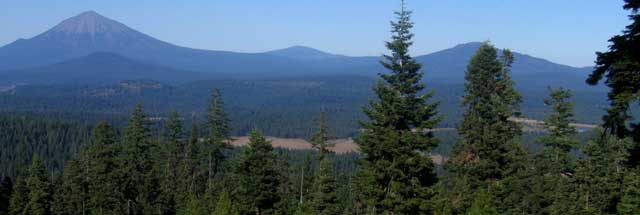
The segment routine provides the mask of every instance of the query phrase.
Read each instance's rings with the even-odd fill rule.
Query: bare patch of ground
[[[266,137],[267,141],[269,141],[273,147],[289,149],[294,150],[312,150],[313,148],[312,144],[306,140],[298,138],[286,138],[270,137]],[[330,140],[329,143],[333,145],[328,149],[337,154],[358,153],[359,151],[359,147],[350,137],[345,139],[338,139]],[[230,143],[236,147],[240,147],[245,145],[249,142],[249,138],[246,136],[239,137],[233,137],[234,140]],[[437,154],[432,154],[431,157],[435,164],[443,164],[448,158],[445,156]]]
[[[273,147],[290,149],[297,150],[309,150],[313,149],[312,144],[306,140],[298,138],[286,138],[270,137],[266,137],[267,141],[269,141]],[[355,144],[353,140],[349,138],[350,139],[340,139],[330,140],[329,143],[333,145],[329,149],[334,152],[338,154],[343,154],[357,152],[359,148],[357,144]],[[240,137],[233,137],[234,140],[230,143],[234,146],[244,146],[249,142],[249,138],[246,136],[242,136]]]

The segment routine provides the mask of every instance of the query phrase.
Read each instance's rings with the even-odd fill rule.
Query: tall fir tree
[[[44,165],[42,160],[38,156],[34,156],[32,163],[29,169],[29,176],[26,181],[27,189],[29,190],[28,195],[28,201],[27,201],[22,214],[29,215],[47,215],[52,214],[51,208],[53,199],[52,196],[51,185],[48,176],[47,171]]]
[[[276,161],[276,157],[270,144],[259,131],[253,130],[250,135],[249,143],[243,150],[237,159],[234,169],[234,173],[238,179],[238,185],[236,190],[239,209],[240,214],[248,215],[250,214],[263,215],[272,213],[275,205],[280,201],[280,197],[278,193],[279,179],[279,174],[275,167]]]
[[[625,167],[628,151],[627,151],[631,144],[629,139],[619,139],[614,135],[610,135],[600,131],[595,140],[588,142],[583,151],[586,156],[578,161],[578,166],[576,171],[575,182],[577,187],[574,192],[574,200],[575,204],[572,210],[578,214],[616,214],[616,207],[621,197],[622,183],[626,172]]]
[[[337,215],[342,214],[343,210],[340,206],[340,204],[338,201],[336,180],[333,171],[333,163],[329,158],[325,158],[320,161],[318,171],[315,179],[314,188],[314,193],[312,193],[312,203],[315,214],[320,215]]]
[[[13,187],[13,191],[9,203],[9,215],[17,215],[22,214],[29,199],[28,195],[29,193],[29,189],[26,183],[26,175],[21,173],[16,177],[15,183]]]
[[[318,121],[318,132],[312,137],[311,141],[314,147],[318,150],[317,157],[319,165],[314,181],[312,197],[312,204],[316,215],[337,215],[342,214],[343,210],[339,206],[337,194],[337,187],[333,163],[329,157],[332,152],[328,150],[331,145],[329,142],[329,132],[325,120],[325,113],[321,111]]]
[[[61,184],[56,191],[56,214],[94,214],[98,215],[105,214],[124,214],[125,212],[122,207],[125,203],[124,196],[120,189],[123,175],[118,170],[120,165],[116,159],[120,154],[120,149],[117,143],[115,131],[107,122],[101,122],[93,129],[91,142],[87,145],[66,164]]]
[[[411,12],[405,9],[404,1],[402,1],[402,9],[396,13],[398,20],[391,23],[393,35],[392,40],[386,43],[386,47],[391,51],[391,55],[385,55],[381,64],[392,73],[382,75],[374,89],[378,98],[363,109],[369,120],[361,123],[362,127],[362,134],[355,140],[361,149],[362,155],[359,161],[360,169],[358,173],[358,188],[360,192],[361,200],[366,206],[368,213],[377,214],[431,214],[427,202],[431,197],[430,188],[437,180],[434,170],[434,164],[429,155],[434,147],[438,145],[438,140],[431,131],[439,121],[436,111],[438,103],[430,102],[433,92],[423,93],[425,86],[419,82],[422,78],[421,65],[414,60],[409,54],[409,48],[412,44],[413,35],[410,31],[414,24],[410,21]]]
[[[230,121],[224,108],[224,104],[221,93],[218,89],[213,89],[212,95],[207,114],[207,125],[209,129],[209,135],[206,142],[207,146],[206,145],[207,161],[207,189],[209,190],[213,189],[214,183],[214,179],[222,163],[226,159],[224,151],[230,149],[230,144],[229,146],[231,128],[230,125]]]
[[[154,160],[152,152],[156,151],[156,146],[151,139],[151,132],[148,124],[147,117],[143,110],[142,106],[139,102],[133,110],[132,115],[124,132],[123,143],[123,153],[121,173],[125,177],[124,184],[120,187],[124,194],[127,214],[145,214],[154,211],[154,203],[158,190],[158,182],[153,173]]]
[[[180,163],[178,182],[180,187],[179,189],[184,191],[178,198],[178,203],[179,207],[186,206],[192,196],[197,194],[200,189],[198,179],[200,174],[198,166],[198,157],[200,148],[199,141],[200,136],[198,122],[195,114],[193,112],[191,122],[190,135],[186,144],[184,144],[183,154]]]
[[[278,174],[278,183],[277,192],[279,196],[279,201],[275,205],[275,209],[274,214],[295,214],[296,209],[300,207],[299,196],[298,197],[299,191],[300,186],[294,182],[297,181],[294,176],[300,175],[296,168],[292,168],[290,164],[290,152],[279,150],[274,150],[276,154],[276,159],[275,170]],[[306,166],[307,156],[305,158],[302,165]],[[303,170],[313,169],[311,168],[303,167]],[[303,205],[308,207],[306,199]],[[304,178],[312,178],[312,176],[306,177]],[[304,184],[308,184],[307,179]],[[307,198],[305,194],[305,199]]]
[[[123,164],[118,161],[118,157],[122,155],[121,145],[117,141],[116,131],[111,125],[106,122],[100,122],[93,130],[91,143],[86,147],[86,157],[88,160],[88,183],[89,197],[88,204],[91,209],[92,214],[124,214],[124,205],[126,205],[125,197],[123,191],[119,188],[122,186],[125,175],[118,171]]]
[[[550,150],[550,152],[546,154],[551,156],[553,162],[559,165],[557,171],[567,171],[571,166],[567,165],[570,151],[578,146],[579,142],[575,137],[577,130],[571,123],[575,123],[575,115],[573,111],[574,104],[569,101],[573,94],[569,90],[562,88],[558,89],[550,89],[550,94],[549,98],[545,99],[544,103],[552,108],[552,111],[545,121],[544,127],[549,133],[548,135],[540,139],[540,142]]]
[[[78,214],[90,214],[90,210],[88,202],[89,195],[88,186],[88,176],[87,172],[88,164],[85,163],[89,160],[81,153],[74,156],[65,166],[62,181],[55,191],[54,200],[54,207],[52,208],[55,214],[65,215]]]
[[[318,154],[318,160],[322,160],[328,156],[331,152],[328,148],[332,146],[329,142],[329,129],[326,123],[326,114],[323,110],[319,115],[318,120],[318,129],[316,133],[311,137],[311,143],[316,150],[317,148]]]
[[[523,192],[516,194],[522,198],[516,200],[521,201],[509,211],[516,212],[523,212],[529,214],[545,214],[556,215],[565,214],[571,210],[572,201],[571,196],[576,188],[572,182],[576,171],[574,158],[570,155],[570,151],[577,148],[579,142],[576,138],[577,130],[571,123],[575,122],[573,110],[573,104],[569,101],[572,95],[569,90],[562,88],[554,89],[550,88],[550,96],[544,102],[551,110],[549,116],[545,119],[544,128],[548,134],[540,138],[539,142],[543,145],[543,149],[536,153],[528,166],[527,170],[522,173],[521,177],[517,177],[519,187]]]
[[[158,158],[157,167],[157,171],[160,176],[161,191],[160,192],[158,203],[159,209],[163,214],[175,214],[177,205],[178,194],[186,192],[186,190],[182,190],[178,183],[175,182],[180,176],[178,170],[184,149],[182,124],[179,113],[173,110],[170,115],[165,126],[164,141],[161,147],[160,152],[161,157]]]
[[[604,125],[606,132],[617,136],[618,138],[633,137],[635,141],[635,145],[631,150],[628,161],[630,166],[635,167],[640,164],[640,122],[634,125],[630,128],[626,125],[632,120],[631,107],[632,103],[640,100],[640,47],[640,15],[638,11],[640,8],[640,0],[625,0],[625,4],[623,8],[631,12],[629,19],[633,22],[625,28],[622,35],[613,36],[609,41],[611,43],[607,52],[597,52],[596,66],[594,70],[587,80],[588,84],[595,85],[604,78],[605,83],[610,89],[608,96],[610,102],[610,106],[607,111],[607,115],[603,117]]]
[[[544,168],[538,168],[543,171],[539,175],[548,180],[542,180],[541,184],[548,184],[550,189],[544,190],[548,195],[543,196],[550,202],[548,206],[542,210],[542,214],[547,214],[558,215],[563,214],[570,210],[570,196],[575,188],[572,183],[576,169],[575,162],[570,152],[578,147],[579,141],[576,137],[577,132],[576,128],[571,124],[575,122],[575,116],[573,110],[574,104],[569,101],[572,96],[571,91],[563,88],[557,89],[550,89],[550,98],[544,101],[546,105],[552,107],[552,112],[545,121],[545,127],[549,135],[541,138],[540,142],[546,147],[542,155],[538,155],[540,160],[535,164],[549,164]]]
[[[514,175],[523,168],[523,158],[525,154],[518,142],[518,138],[521,133],[521,127],[509,119],[518,115],[521,96],[514,88],[514,84],[510,77],[510,68],[513,61],[513,54],[508,50],[503,50],[501,58],[493,46],[486,42],[480,46],[467,67],[465,89],[466,93],[463,98],[463,104],[466,109],[462,121],[457,130],[460,138],[455,144],[451,157],[446,165],[448,172],[447,184],[454,214],[462,213],[471,206],[471,198],[467,193],[474,193],[479,189],[496,189],[501,186],[499,182],[504,179]]]

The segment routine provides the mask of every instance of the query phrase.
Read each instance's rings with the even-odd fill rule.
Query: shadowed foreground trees
[[[638,11],[640,8],[640,0],[625,0],[624,9],[628,10],[632,13],[628,16],[632,23],[626,27],[622,34],[613,36],[609,41],[611,43],[607,52],[597,52],[596,68],[592,73],[587,80],[587,84],[596,85],[600,81],[604,79],[604,84],[610,88],[608,96],[610,102],[610,106],[607,110],[608,114],[603,117],[604,126],[607,133],[615,135],[619,138],[632,137],[636,142],[630,152],[628,162],[632,167],[637,167],[640,163],[640,123],[628,125],[633,118],[631,112],[633,103],[640,101],[640,15]]]

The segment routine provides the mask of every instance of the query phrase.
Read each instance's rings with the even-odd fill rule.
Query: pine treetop
[[[216,88],[212,92],[211,100],[207,112],[207,126],[209,126],[210,131],[209,141],[212,143],[224,142],[225,144],[230,138],[230,134],[231,130],[229,117],[228,116],[224,109],[224,102],[221,95],[220,90]]]
[[[179,113],[175,110],[173,110],[170,115],[167,121],[167,125],[166,126],[167,130],[165,135],[168,142],[172,143],[177,144],[179,143],[183,135],[183,128]]]
[[[411,12],[404,9],[404,0],[401,11],[396,12],[397,20],[391,23],[392,31],[391,41],[386,42],[386,46],[392,53],[384,56],[384,61],[380,62],[390,73],[380,75],[380,79],[374,89],[377,99],[370,102],[368,106],[363,109],[368,121],[362,122],[362,133],[356,140],[360,147],[362,153],[358,175],[358,186],[367,209],[370,213],[413,214],[429,213],[429,209],[425,207],[430,196],[429,187],[436,182],[433,162],[429,156],[431,149],[438,145],[438,141],[430,130],[440,121],[436,109],[439,103],[430,101],[433,92],[423,92],[425,87],[421,82],[422,78],[421,65],[414,60],[409,54],[409,48],[412,44],[412,36],[411,29],[413,25],[410,19]]]
[[[148,139],[151,135],[150,130],[148,127],[147,116],[145,112],[144,114],[143,108],[141,103],[137,103],[132,113],[127,126],[124,133],[124,144],[126,145],[128,144],[139,145],[147,143]]]
[[[546,129],[550,134],[546,137],[541,139],[541,141],[545,146],[557,149],[564,153],[568,153],[573,148],[578,146],[579,142],[575,137],[577,131],[575,127],[570,124],[575,123],[575,119],[573,111],[574,104],[569,101],[572,95],[571,91],[563,88],[554,89],[550,88],[550,97],[544,100],[545,105],[550,106],[552,110],[548,117],[546,119],[544,124]]]

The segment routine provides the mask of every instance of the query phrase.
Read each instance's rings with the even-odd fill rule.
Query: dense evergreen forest
[[[515,59],[510,49],[498,50],[488,42],[483,43],[468,64],[461,104],[463,112],[456,129],[457,135],[437,133],[438,125],[443,119],[436,94],[421,81],[423,74],[422,66],[409,55],[413,36],[411,14],[403,5],[391,27],[392,36],[386,45],[390,52],[381,63],[389,72],[381,74],[373,89],[373,98],[363,109],[364,120],[354,141],[360,146],[360,153],[336,155],[329,150],[330,142],[338,128],[332,127],[333,112],[318,107],[317,116],[308,116],[315,128],[308,137],[315,150],[296,151],[273,148],[265,138],[258,123],[243,132],[251,134],[247,146],[235,148],[230,145],[234,127],[224,102],[234,98],[223,99],[221,90],[212,89],[204,116],[191,115],[172,111],[166,120],[157,121],[139,102],[132,111],[126,123],[122,125],[112,118],[97,123],[90,120],[67,121],[55,116],[49,117],[14,115],[0,116],[0,163],[2,178],[0,182],[0,215],[97,214],[248,214],[265,215],[269,214],[326,215],[349,214],[386,215],[419,214],[441,215],[448,214],[482,215],[503,214],[611,214],[640,215],[640,125],[633,123],[633,111],[640,99],[640,0],[625,0],[624,8],[630,11],[631,24],[619,35],[612,37],[609,51],[598,53],[597,66],[586,83],[594,85],[603,81],[610,89],[606,114],[602,117],[603,125],[586,138],[575,128],[576,116],[572,92],[560,86],[550,86],[544,103],[547,108],[543,130],[533,135],[525,133],[523,125],[509,119],[521,115],[523,98],[511,77],[511,65]],[[430,154],[449,154],[445,163],[435,163]],[[453,143],[443,149],[443,142]]]
[[[321,108],[327,113],[327,121],[336,137],[352,137],[358,134],[359,125],[358,121],[367,119],[360,108],[376,95],[371,89],[376,83],[375,77],[352,75],[317,75],[319,76],[253,78],[206,80],[175,86],[151,80],[131,80],[105,85],[32,85],[18,86],[14,91],[0,92],[0,113],[9,114],[56,116],[68,120],[80,121],[95,125],[102,120],[107,120],[119,128],[124,127],[131,110],[137,102],[141,102],[150,116],[166,118],[171,110],[175,109],[183,115],[189,115],[195,112],[200,120],[206,109],[206,99],[212,88],[218,88],[223,94],[230,117],[233,122],[232,135],[243,136],[249,133],[253,127],[259,127],[266,135],[293,138],[309,138],[313,133],[314,124],[313,119]],[[422,77],[426,88],[435,92],[434,100],[442,101],[437,110],[443,118],[437,127],[454,128],[460,120],[464,110],[460,105],[460,98],[464,93],[464,84],[459,81],[454,83]],[[606,93],[602,86],[593,89],[585,84],[574,91],[576,119],[580,123],[601,124],[601,115],[607,112],[602,110],[607,106]],[[522,109],[523,117],[542,120],[546,114],[546,108],[542,101],[548,92],[545,86],[527,86],[519,82],[516,86],[523,94]],[[426,67],[426,75],[430,67]],[[133,85],[143,89],[133,88]]]

